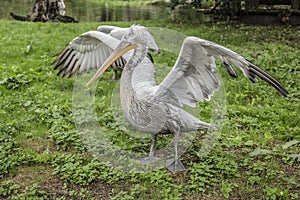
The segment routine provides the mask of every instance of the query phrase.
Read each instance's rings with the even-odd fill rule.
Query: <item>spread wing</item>
[[[119,44],[120,40],[113,37],[108,34],[102,32],[96,31],[89,31],[73,39],[58,56],[54,61],[52,65],[55,65],[55,70],[58,69],[59,71],[57,75],[62,75],[62,77],[71,77],[76,73],[81,74],[84,72],[88,72],[94,69],[99,68],[108,57],[116,46]],[[126,60],[122,57],[117,60],[113,64],[121,67],[126,65]]]
[[[284,96],[288,94],[287,90],[276,80],[267,73],[244,58],[240,55],[220,45],[195,37],[187,37],[184,41],[178,58],[174,66],[168,75],[160,84],[157,91],[160,96],[167,90],[175,95],[180,104],[185,104],[192,107],[196,106],[195,102],[201,102],[205,100],[209,101],[214,92],[220,87],[220,82],[214,73],[216,67],[215,63],[215,59],[219,59],[223,64],[231,77],[237,78],[237,74],[231,66],[234,65],[242,71],[245,76],[253,82],[257,82],[256,76],[267,82],[279,91],[278,92]]]

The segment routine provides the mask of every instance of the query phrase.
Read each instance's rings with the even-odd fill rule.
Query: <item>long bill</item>
[[[114,62],[124,54],[129,51],[136,48],[137,46],[138,45],[128,43],[126,42],[121,42],[111,54],[106,60],[103,64],[94,75],[86,85],[87,88],[92,82],[93,82],[101,75],[103,74],[105,70],[111,66]]]

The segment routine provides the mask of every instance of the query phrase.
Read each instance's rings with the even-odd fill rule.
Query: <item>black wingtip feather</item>
[[[248,76],[249,80],[253,83],[259,82],[258,81],[256,78],[255,74],[253,72],[249,71]]]
[[[80,67],[80,65],[77,70],[74,71],[72,70],[69,75],[68,78],[70,78],[77,72]]]
[[[60,69],[58,73],[57,72],[57,76],[60,76],[63,71],[64,73],[64,69]]]
[[[52,63],[51,65],[53,65],[57,63],[58,63],[59,60],[64,56],[68,49],[69,48],[66,48],[62,50],[62,51],[56,58]]]
[[[254,74],[261,78],[263,80],[267,82],[275,88],[277,89],[277,90],[281,95],[286,97],[288,93],[288,92],[285,87],[270,75],[269,74],[258,67],[254,65],[250,65],[249,68],[249,74]]]
[[[223,63],[223,64],[225,67],[228,73],[231,77],[237,78],[238,76],[236,72],[234,70],[228,63],[224,62]]]
[[[67,75],[67,73],[64,73],[62,76],[62,78],[65,78]]]
[[[73,49],[67,49],[66,51],[64,50],[56,59],[53,63],[57,65],[55,67],[54,70],[55,70],[59,68],[67,59],[73,51]]]

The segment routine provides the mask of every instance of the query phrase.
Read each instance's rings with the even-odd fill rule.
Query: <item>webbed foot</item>
[[[174,173],[178,172],[179,171],[184,171],[185,169],[184,165],[182,163],[179,159],[172,159],[168,160],[166,165],[167,169]]]

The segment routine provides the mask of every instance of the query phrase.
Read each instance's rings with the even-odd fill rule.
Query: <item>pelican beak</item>
[[[136,48],[137,46],[136,44],[132,44],[125,42],[121,42],[111,54],[106,60],[103,64],[94,75],[91,79],[86,85],[86,87],[87,87],[101,75],[103,74],[105,70],[109,67],[119,58],[124,54],[129,51]]]

